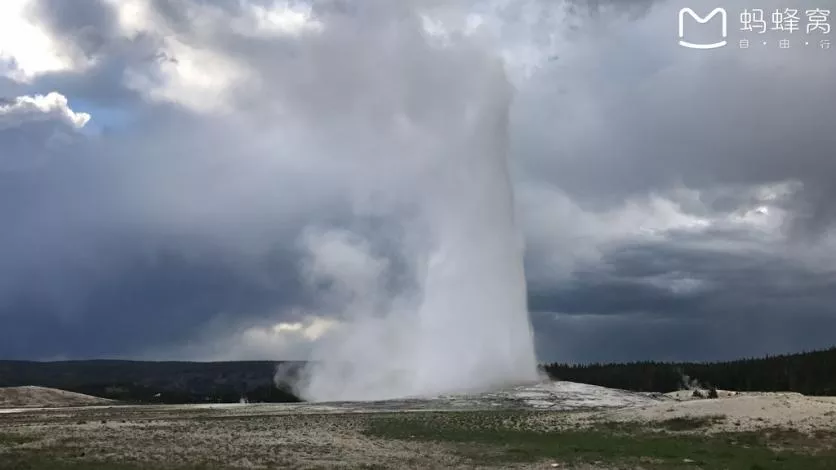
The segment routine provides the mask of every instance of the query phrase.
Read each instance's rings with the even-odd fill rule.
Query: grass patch
[[[112,462],[98,462],[74,460],[67,460],[46,455],[40,455],[30,452],[23,453],[17,452],[0,454],[0,469],[5,470],[106,470],[140,470],[140,467]]]
[[[106,460],[89,460],[82,457],[68,457],[64,455],[39,450],[22,452],[18,451],[8,452],[0,452],[0,470],[207,470],[218,467],[207,465],[175,466],[161,465],[157,463],[148,463],[144,464]]]
[[[515,424],[525,417],[492,416],[491,412],[459,417],[443,416],[428,413],[421,416],[382,416],[370,421],[365,434],[379,438],[441,442],[449,444],[461,455],[479,463],[496,464],[545,460],[572,463],[602,462],[613,465],[654,469],[687,469],[702,468],[736,470],[831,470],[836,468],[836,453],[822,445],[813,452],[809,446],[795,447],[791,439],[784,434],[781,448],[772,447],[768,434],[743,433],[705,436],[682,434],[674,435],[645,428],[636,428],[630,431],[617,427],[611,429],[600,426],[592,429],[548,432],[527,430]],[[692,429],[703,422],[677,422],[668,425],[678,430]]]
[[[37,440],[32,437],[18,434],[0,433],[0,448],[8,447],[12,447],[30,442]]]
[[[0,434],[0,470],[153,470],[201,470],[213,468],[206,465],[176,466],[162,466],[156,463],[152,464],[91,459],[89,454],[83,447],[68,445],[69,441],[65,439],[56,444],[46,447],[14,447],[18,445],[38,441],[35,437],[10,434]]]
[[[727,418],[723,415],[711,415],[713,416],[691,417],[677,417],[662,421],[656,424],[661,428],[670,431],[691,431],[710,427],[711,425],[723,422]]]

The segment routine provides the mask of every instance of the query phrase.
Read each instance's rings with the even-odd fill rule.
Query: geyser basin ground
[[[192,411],[197,410],[216,410],[221,413],[240,415],[258,415],[278,413],[302,414],[307,413],[384,412],[419,411],[507,410],[525,410],[580,411],[593,409],[618,408],[653,404],[671,399],[662,395],[632,392],[578,383],[559,381],[547,381],[539,383],[519,386],[483,393],[442,395],[430,398],[411,398],[362,402],[352,401],[312,403],[287,403],[241,404],[237,403],[188,405],[153,405],[157,409]],[[0,414],[50,410],[44,407],[31,408],[0,408]],[[52,412],[63,413],[73,410],[85,410],[91,407],[68,407],[58,404]],[[145,408],[148,406],[116,406],[109,407],[116,409]]]
[[[606,408],[615,408],[651,404],[667,399],[656,394],[646,394],[612,389],[590,385],[558,381],[519,386],[491,392],[468,394],[452,394],[429,398],[414,398],[360,402],[340,402],[293,405],[289,405],[292,409],[338,412],[352,411],[359,412],[367,411],[386,412],[433,410],[438,411],[473,410],[509,410],[542,409],[572,411]]]
[[[558,381],[469,396],[452,396],[421,400],[396,400],[384,402],[280,405],[144,406],[108,406],[32,410],[0,413],[0,469],[91,469],[277,468],[567,468],[591,470],[642,469],[829,469],[836,468],[836,398],[805,397],[797,394],[747,393],[731,398],[680,401],[671,396],[641,394]]]

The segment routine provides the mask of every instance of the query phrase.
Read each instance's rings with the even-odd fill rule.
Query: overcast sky
[[[220,360],[247,359],[301,359],[339,323],[310,272],[322,269],[355,283],[380,274],[383,259],[390,289],[399,289],[397,243],[407,237],[396,214],[409,211],[409,194],[429,189],[398,156],[375,157],[397,145],[400,126],[427,122],[425,145],[438,145],[455,96],[479,84],[465,79],[484,53],[503,61],[513,91],[508,128],[518,226],[525,238],[529,304],[541,361],[709,360],[813,349],[836,345],[836,44],[826,50],[820,41],[836,37],[820,28],[807,33],[807,9],[834,7],[829,0],[794,2],[717,0],[728,11],[728,46],[712,50],[685,49],[677,44],[677,12],[706,2],[574,0],[363,1],[185,0],[3,0],[0,4],[0,358],[33,359],[108,358]],[[773,9],[799,8],[800,32],[742,32],[739,20],[743,8],[762,8],[770,30]],[[777,40],[789,38],[792,47],[781,50]],[[436,51],[457,43],[456,54]]]

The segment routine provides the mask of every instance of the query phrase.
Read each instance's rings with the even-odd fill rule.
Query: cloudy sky
[[[823,49],[824,28],[806,32],[806,9],[833,7],[832,0],[793,2],[800,10],[800,32],[744,32],[738,19],[744,8],[763,8],[770,29],[773,10],[789,2],[717,0],[728,12],[729,45],[715,50],[690,50],[677,45],[677,12],[688,3],[671,0],[516,0],[421,1],[131,0],[5,0],[0,3],[0,358],[285,359],[302,359],[339,324],[329,292],[314,274],[325,271],[358,293],[367,279],[385,277],[387,289],[400,288],[398,244],[421,233],[406,233],[398,215],[409,213],[410,194],[433,190],[416,159],[395,155],[443,146],[461,95],[480,85],[477,68],[485,56],[502,60],[513,91],[507,127],[517,221],[525,242],[525,264],[538,357],[543,361],[708,360],[827,347],[836,344],[836,49]],[[406,127],[422,139],[400,140]],[[777,40],[791,38],[791,48],[780,49]]]

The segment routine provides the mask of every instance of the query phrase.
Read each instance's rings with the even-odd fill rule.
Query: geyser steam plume
[[[317,133],[326,136],[338,161],[363,168],[354,185],[356,201],[374,201],[356,206],[358,213],[384,214],[401,228],[395,256],[386,257],[373,249],[381,233],[367,240],[346,231],[307,231],[302,241],[311,254],[304,270],[316,284],[331,286],[326,296],[339,314],[341,324],[315,348],[311,364],[293,386],[302,397],[311,401],[385,399],[481,389],[536,380],[538,376],[527,306],[521,239],[514,224],[514,204],[507,163],[509,105],[512,91],[501,61],[471,39],[463,38],[436,41],[426,34],[419,16],[402,5],[373,2],[375,9],[364,17],[362,26],[351,25],[352,18],[323,18],[324,29],[310,57],[315,76],[330,80],[328,90],[339,89],[338,97],[327,109],[329,123],[317,122]],[[409,283],[388,283],[396,272],[401,278],[406,272]],[[352,53],[350,66],[336,50],[348,55]]]

